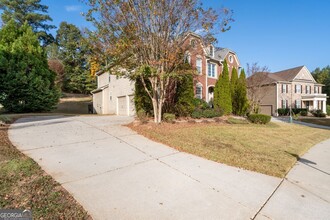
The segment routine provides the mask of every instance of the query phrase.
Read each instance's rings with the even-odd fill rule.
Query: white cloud
[[[65,5],[65,10],[68,12],[78,11],[81,10],[81,6],[79,5],[67,5],[66,7]]]

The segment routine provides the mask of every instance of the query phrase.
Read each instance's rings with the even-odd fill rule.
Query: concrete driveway
[[[261,212],[268,200],[282,181],[282,179],[272,177],[209,161],[196,156],[180,152],[161,144],[151,141],[121,125],[131,122],[132,118],[120,116],[90,116],[72,117],[50,116],[40,116],[20,119],[12,125],[9,131],[10,139],[17,148],[40,164],[43,169],[61,183],[91,215],[95,219],[239,219],[264,218],[271,216],[273,210]]]

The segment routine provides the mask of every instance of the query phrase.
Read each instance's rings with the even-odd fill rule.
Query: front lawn
[[[141,134],[156,141],[163,143],[179,150],[193,154],[218,162],[278,177],[284,177],[297,160],[297,157],[303,155],[306,151],[317,143],[330,138],[330,131],[302,126],[283,123],[271,123],[267,125],[243,124],[218,124],[214,123],[204,124],[195,124],[185,123],[169,124],[165,123],[160,125],[150,124],[137,125],[131,124],[129,127]]]

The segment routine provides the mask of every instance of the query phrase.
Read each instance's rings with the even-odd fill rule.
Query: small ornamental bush
[[[191,117],[197,119],[199,119],[203,117],[202,111],[200,110],[196,110],[192,112]]]
[[[313,116],[318,117],[326,117],[326,116],[325,112],[324,114],[322,110],[315,110],[311,112],[313,115]]]
[[[191,115],[192,118],[200,119],[201,118],[210,118],[219,117],[223,116],[223,111],[222,111],[219,109],[207,109],[203,110],[195,110]]]
[[[168,113],[164,113],[163,116],[164,121],[170,123],[174,123],[175,119],[175,114]]]
[[[143,124],[148,122],[148,114],[142,109],[141,109],[137,111],[137,116],[141,123],[143,123]]]
[[[252,122],[252,123],[259,124],[266,124],[270,122],[271,118],[272,117],[268,115],[258,114],[251,114],[248,116],[248,120]]]
[[[309,113],[305,110],[304,110],[300,112],[300,115],[303,116],[307,116],[308,114]]]

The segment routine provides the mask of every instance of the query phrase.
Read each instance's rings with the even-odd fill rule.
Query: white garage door
[[[134,99],[134,95],[130,95],[129,98],[129,102],[130,100],[129,105],[130,105],[129,108],[129,114],[131,115],[135,115],[135,106]]]
[[[118,115],[127,115],[127,107],[128,107],[127,105],[126,96],[120,96],[122,97],[118,97]]]

